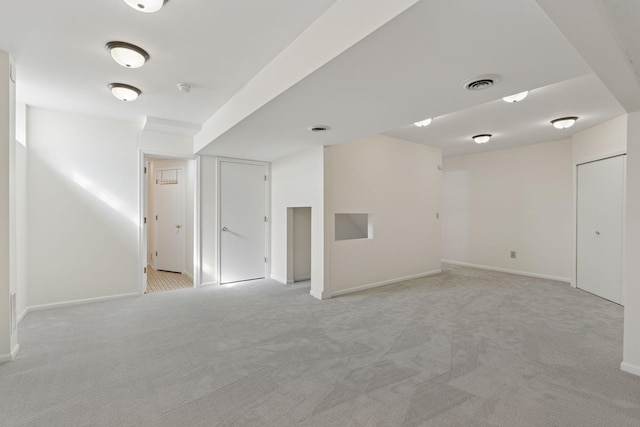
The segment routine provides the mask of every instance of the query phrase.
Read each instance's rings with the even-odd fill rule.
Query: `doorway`
[[[625,164],[626,156],[623,155],[577,165],[577,194],[576,211],[577,215],[576,246],[576,283],[577,287],[618,304],[623,304],[622,281],[623,225]]]
[[[254,162],[226,159],[220,159],[218,163],[219,179],[218,203],[219,211],[219,237],[218,241],[219,249],[219,283],[224,284],[264,278],[267,274],[268,261],[267,240],[268,227],[267,204],[268,196],[267,164],[260,162]]]
[[[148,293],[189,288],[194,288],[194,257],[196,186],[196,160],[153,156],[145,156],[145,184],[144,211],[146,266],[144,277],[144,292]]]
[[[311,216],[312,212],[311,207],[295,207],[291,208],[287,208],[287,284],[311,280]]]

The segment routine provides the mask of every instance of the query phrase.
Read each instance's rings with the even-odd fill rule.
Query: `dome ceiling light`
[[[524,100],[528,95],[529,91],[525,91],[517,94],[501,98],[506,102],[509,103],[515,103]]]
[[[472,137],[472,139],[478,144],[482,144],[486,143],[491,139],[492,135],[490,134],[479,134]]]
[[[432,118],[428,118],[421,121],[417,122],[414,123],[415,126],[420,127],[425,127],[431,124],[432,120]]]
[[[578,119],[579,118],[575,116],[571,116],[569,117],[565,117],[556,119],[551,121],[551,124],[557,129],[566,129],[574,125],[575,123]]]
[[[136,100],[141,93],[140,89],[133,86],[121,83],[111,83],[107,86],[111,89],[112,94],[118,99],[125,102],[132,101]]]
[[[106,48],[109,50],[112,57],[118,64],[128,68],[141,68],[149,59],[149,55],[146,51],[139,47],[129,43],[118,41],[111,41],[106,44]]]
[[[161,9],[168,0],[124,0],[128,5],[137,10],[143,12],[147,13],[151,13],[156,12]]]

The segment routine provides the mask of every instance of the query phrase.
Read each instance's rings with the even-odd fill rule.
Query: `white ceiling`
[[[269,161],[309,147],[340,143],[378,133],[444,148],[445,156],[502,148],[569,137],[570,133],[602,122],[625,112],[551,19],[547,9],[580,23],[580,9],[564,10],[551,0],[421,0],[377,29],[302,79],[293,79],[278,96],[245,112],[239,121],[204,147],[200,153]],[[292,76],[296,66],[319,51],[317,38],[304,45],[304,37],[299,37],[312,23],[345,10],[341,27],[326,25],[326,41],[344,32],[344,22],[360,23],[385,2],[370,0],[355,14],[343,5],[361,0],[233,0],[171,0],[156,14],[138,13],[120,0],[93,2],[35,0],[31,1],[4,1],[0,6],[0,50],[10,51],[18,65],[18,93],[20,101],[31,105],[138,121],[146,116],[201,125],[238,99],[240,89],[254,88],[259,94],[255,76],[278,59],[278,55],[295,41],[299,58],[288,57]],[[627,0],[610,0],[605,9],[601,0],[581,0],[607,10],[617,36],[637,74],[638,44],[634,38],[638,22],[637,7]],[[103,46],[109,40],[122,40],[142,46],[152,58],[141,70],[126,70],[113,62]],[[115,80],[139,86],[143,93],[137,102],[123,104],[108,93],[107,84]],[[461,88],[462,81],[488,72],[502,75],[501,83],[483,92],[470,92]],[[551,119],[566,115],[580,115],[579,123],[569,131],[556,131],[548,124]],[[530,96],[519,104],[506,104],[499,98],[532,88]],[[486,132],[496,135],[490,143],[480,146],[471,142],[470,135]],[[332,131],[313,135],[306,127],[317,124],[330,125]],[[410,124],[427,117],[436,117],[431,126],[420,130]],[[193,87],[192,94],[181,94],[176,88],[177,82],[189,82]],[[416,1],[402,0],[400,11]]]
[[[585,75],[531,90],[527,98],[517,103],[507,103],[500,99],[452,113],[436,117],[428,127],[419,128],[411,124],[385,133],[390,136],[442,148],[444,157],[515,147],[530,144],[567,138],[573,133],[586,129],[610,119],[622,115],[625,111],[594,73]],[[572,128],[563,130],[556,129],[551,125],[550,120],[567,116],[579,116],[578,120]],[[472,136],[484,133],[492,134],[491,142],[484,144],[477,144],[472,141]]]
[[[296,0],[171,0],[157,13],[141,13],[131,8],[122,0],[81,1],[75,0],[43,0],[15,1],[3,0],[0,4],[0,49],[11,53],[17,65],[19,101],[30,105],[142,122],[145,116],[201,124],[226,102],[253,76],[337,0],[300,1]],[[141,69],[126,69],[114,63],[104,45],[113,40],[124,41],[138,45],[150,54],[150,61]],[[124,103],[112,97],[107,86],[111,81],[135,85],[144,93],[136,102]],[[179,93],[176,84],[187,81],[194,88],[190,94]]]

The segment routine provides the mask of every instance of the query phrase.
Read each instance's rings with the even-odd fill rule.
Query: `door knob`
[[[176,224],[176,228],[179,229],[181,228],[181,225],[180,224]]]
[[[222,228],[222,231],[228,231],[228,229],[226,226]]]
[[[597,235],[600,235],[600,232],[599,231],[595,231],[596,236]]]

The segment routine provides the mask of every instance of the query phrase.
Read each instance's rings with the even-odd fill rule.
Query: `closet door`
[[[611,301],[622,305],[622,250],[625,162],[625,155],[579,165],[577,171],[577,287]]]

